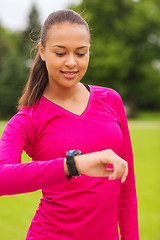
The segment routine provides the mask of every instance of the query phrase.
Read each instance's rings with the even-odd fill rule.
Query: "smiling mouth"
[[[72,79],[76,77],[78,72],[80,71],[60,71],[66,79]]]
[[[79,72],[77,71],[59,71],[62,72],[64,74],[71,75],[73,75]]]

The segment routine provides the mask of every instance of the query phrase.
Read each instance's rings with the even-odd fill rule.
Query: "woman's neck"
[[[74,100],[79,99],[81,95],[83,96],[85,94],[89,95],[89,91],[86,88],[82,83],[78,82],[77,84],[70,88],[69,87],[57,86],[56,87],[56,83],[54,86],[50,86],[49,83],[44,91],[43,96],[47,98],[48,99],[53,102],[57,101],[61,102],[71,100],[71,101]]]

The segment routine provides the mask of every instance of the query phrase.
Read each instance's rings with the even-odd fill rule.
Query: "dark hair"
[[[29,107],[33,105],[34,103],[39,102],[40,99],[47,85],[48,81],[48,74],[45,63],[41,58],[38,50],[32,68],[30,72],[29,80],[28,81],[22,95],[19,100],[18,105],[18,110],[22,109],[24,107]],[[89,33],[90,37],[90,33],[88,25],[86,21],[77,13],[72,10],[60,10],[50,14],[44,23],[44,24],[41,30],[40,41],[43,47],[45,47],[46,40],[48,31],[54,24],[59,24],[64,22],[68,22],[73,23],[84,25]]]

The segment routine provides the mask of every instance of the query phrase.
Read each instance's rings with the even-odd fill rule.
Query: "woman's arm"
[[[68,170],[66,163],[66,159],[62,158],[58,158],[54,160],[40,161],[34,161],[30,163],[25,163],[21,164],[21,156],[23,149],[27,147],[31,140],[29,136],[29,132],[33,133],[32,124],[29,118],[23,115],[15,115],[7,125],[2,135],[0,142],[0,195],[7,195],[16,194],[34,191],[45,188],[46,189],[51,187],[55,184],[58,184],[69,180],[65,177],[69,175]],[[109,176],[110,179],[122,178],[122,182],[127,178],[128,170],[127,163],[113,152],[114,151],[108,149],[103,151],[87,154],[80,156],[75,157],[76,166],[78,170],[81,174],[85,174],[89,176],[100,176],[104,177]],[[109,169],[105,169],[107,164],[113,164],[113,170]]]
[[[121,178],[121,182],[125,181],[128,174],[128,165],[126,161],[121,158],[110,149],[105,150],[77,156],[75,158],[75,164],[77,169],[79,173],[95,177],[109,177],[109,180],[113,180],[119,178]],[[66,175],[69,175],[68,170],[66,163],[66,158],[64,161],[64,167]],[[113,169],[108,169],[106,168],[107,164],[111,164],[113,165]]]
[[[53,187],[54,183],[56,185],[61,183],[65,181],[68,181],[64,172],[64,158],[58,158],[58,159],[46,161],[39,161],[20,164],[10,164],[2,162],[0,164],[0,195],[8,195],[17,194],[36,191],[37,190],[45,188],[45,189]]]
[[[68,181],[65,174],[64,169],[64,158],[59,158],[54,160],[48,161],[35,161],[21,164],[21,156],[23,149],[27,147],[31,143],[30,133],[33,134],[34,130],[32,126],[32,123],[28,116],[22,114],[18,114],[13,117],[9,122],[4,130],[0,140],[0,195],[7,195],[16,194],[35,191],[44,188],[49,188],[56,184],[62,183],[64,181]]]
[[[119,213],[118,211],[119,218],[119,222],[121,237],[121,239],[130,240],[137,240],[139,239],[138,226],[138,219],[137,204],[137,200],[135,182],[134,168],[133,157],[131,142],[129,132],[128,126],[127,119],[123,105],[121,98],[119,96],[119,109],[121,121],[121,128],[123,136],[123,156],[122,156],[128,163],[128,174],[127,178],[125,182],[121,184],[120,200],[119,205]]]

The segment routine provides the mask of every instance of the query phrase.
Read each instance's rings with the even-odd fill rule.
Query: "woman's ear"
[[[42,45],[40,41],[38,44],[39,51],[42,61],[46,61],[45,60],[44,47]]]

